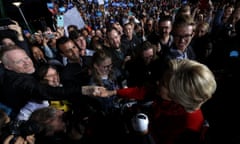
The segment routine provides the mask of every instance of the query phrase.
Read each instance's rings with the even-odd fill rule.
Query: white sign
[[[82,18],[79,12],[76,7],[74,7],[70,9],[65,13],[64,14],[64,27],[66,32],[68,31],[66,30],[69,25],[75,25],[79,28],[77,29],[81,29],[85,27],[85,23]],[[68,36],[68,33],[67,34]]]
[[[104,5],[104,0],[98,0],[98,4],[100,5]]]

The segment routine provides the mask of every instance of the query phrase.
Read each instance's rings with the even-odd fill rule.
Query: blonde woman
[[[209,68],[205,65],[193,60],[184,59],[182,60],[170,60],[166,66],[163,73],[162,77],[157,83],[157,92],[153,98],[154,103],[153,106],[153,110],[151,114],[151,120],[150,124],[149,131],[153,136],[157,144],[181,144],[192,143],[196,144],[202,142],[200,135],[204,132],[203,130],[205,119],[202,112],[201,107],[206,101],[210,99],[215,92],[217,86],[215,78],[213,74]],[[126,98],[133,98],[139,100],[145,99],[148,95],[153,93],[156,89],[150,89],[146,87],[131,87],[133,88],[120,89],[116,91],[111,91],[106,93],[102,92],[102,96],[116,95]]]

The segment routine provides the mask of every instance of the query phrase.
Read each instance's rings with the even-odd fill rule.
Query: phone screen
[[[57,27],[64,27],[64,19],[63,15],[58,15],[57,18]]]

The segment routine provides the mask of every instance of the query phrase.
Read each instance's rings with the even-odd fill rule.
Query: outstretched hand
[[[116,95],[117,91],[116,93],[116,90],[111,90],[103,89],[98,90],[100,91],[99,95],[96,96],[103,97],[109,97],[115,95]]]
[[[115,90],[111,91],[107,90],[105,87],[97,86],[83,86],[82,89],[82,94],[85,95],[93,96],[102,97],[108,97],[116,94],[116,91]]]
[[[83,95],[96,96],[100,95],[100,93],[102,90],[103,92],[105,88],[104,87],[96,86],[82,86],[82,93]]]

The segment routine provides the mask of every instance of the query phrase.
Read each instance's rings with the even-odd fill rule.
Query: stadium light
[[[28,30],[29,30],[30,33],[32,33],[28,23],[20,7],[20,4],[21,6],[22,2],[13,2],[12,4],[17,7],[20,13],[23,18],[24,21],[26,25]]]

